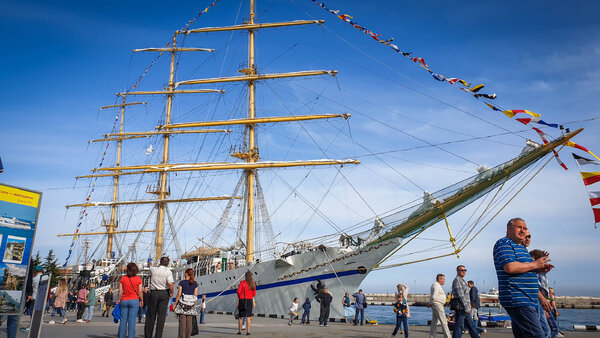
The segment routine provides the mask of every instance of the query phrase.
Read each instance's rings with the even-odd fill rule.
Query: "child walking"
[[[293,302],[290,308],[289,309],[290,318],[288,324],[289,325],[291,326],[293,319],[298,316],[298,304],[299,300],[298,298],[294,298]]]
[[[306,298],[306,299],[302,307],[304,310],[301,322],[301,324],[310,324],[310,315],[311,303],[309,298]]]
[[[408,338],[409,333],[408,330],[408,325],[407,318],[410,318],[410,312],[408,304],[404,294],[400,293],[397,298],[396,302],[394,305],[394,311],[396,314],[396,326],[392,334],[392,337],[396,337],[395,336],[402,325],[404,325],[404,329],[405,337]]]

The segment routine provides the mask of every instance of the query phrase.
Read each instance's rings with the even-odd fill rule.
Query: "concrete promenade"
[[[339,323],[330,323],[328,327],[319,327],[317,323],[313,322],[309,325],[302,325],[295,323],[291,326],[286,325],[288,320],[253,317],[251,330],[252,336],[263,337],[390,337],[394,327],[389,325],[375,325],[355,326]],[[116,337],[118,326],[109,318],[100,317],[100,313],[97,310],[91,323],[75,323],[75,312],[68,312],[69,321],[65,324],[48,325],[50,315],[45,315],[41,333],[41,337],[84,337],[93,338]],[[200,333],[197,337],[213,337],[236,336],[237,330],[237,323],[232,315],[225,315],[207,314],[205,324],[199,325]],[[172,313],[168,317],[164,333],[165,338],[177,337],[177,320]],[[428,337],[429,327],[423,326],[409,326],[410,337]],[[490,338],[512,336],[510,329],[488,329],[488,333],[483,337]],[[600,332],[566,332],[566,337],[583,337],[587,338],[600,337]],[[136,337],[143,337],[143,324],[137,324],[136,329]],[[16,337],[24,338],[28,335],[20,331]],[[0,336],[5,336],[6,325],[4,324]],[[28,324],[28,319],[22,320],[21,326]],[[399,333],[396,337],[405,337]],[[442,337],[441,330],[438,337]],[[468,338],[468,333],[463,336]]]

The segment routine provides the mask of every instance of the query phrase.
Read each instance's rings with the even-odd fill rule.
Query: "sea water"
[[[560,329],[567,331],[573,330],[573,325],[600,325],[600,309],[559,309],[560,315],[558,318]],[[365,314],[370,319],[378,321],[379,324],[384,324],[395,325],[396,321],[395,314],[393,311],[393,306],[369,305],[365,310]],[[408,321],[409,325],[426,325],[432,316],[431,309],[421,306],[410,306],[411,317]],[[480,309],[480,314],[493,314],[498,313],[498,308],[489,308],[485,307]],[[449,309],[446,308],[446,313],[449,313]]]

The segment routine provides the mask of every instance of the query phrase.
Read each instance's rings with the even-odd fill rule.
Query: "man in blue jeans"
[[[538,284],[536,272],[548,272],[554,267],[548,263],[550,259],[547,255],[534,261],[523,244],[528,233],[526,222],[520,218],[513,218],[508,222],[506,236],[498,240],[494,247],[493,254],[495,267],[498,279],[499,291],[499,301],[511,318],[512,328],[515,337],[537,337],[541,338],[546,336],[541,324],[538,313],[540,306],[538,299]]]
[[[200,311],[199,316],[200,314],[199,324],[204,324],[205,313],[206,303],[206,294],[203,294],[201,300],[200,309]]]
[[[465,324],[472,338],[480,338],[479,332],[475,326],[471,316],[471,304],[469,294],[470,289],[464,279],[467,269],[462,264],[456,267],[457,275],[453,281],[452,286],[452,296],[459,299],[458,309],[456,310],[455,323],[453,330],[453,338],[460,338],[462,335],[462,329]]]
[[[0,316],[0,326],[2,326],[2,322],[5,321],[7,322],[7,337],[10,338],[15,338],[16,336],[17,328],[19,319],[19,315],[2,315],[4,316]]]
[[[360,315],[360,325],[362,326],[364,322],[364,305],[366,302],[366,297],[363,293],[362,289],[359,289],[359,292],[355,293],[352,295],[355,299],[355,315],[354,326],[358,325],[359,317]]]

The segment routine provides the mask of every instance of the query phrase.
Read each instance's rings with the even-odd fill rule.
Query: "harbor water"
[[[559,319],[559,323],[561,330],[569,331],[573,330],[573,325],[600,325],[600,309],[559,309],[560,314]],[[379,324],[384,324],[395,325],[396,319],[393,310],[393,306],[369,305],[365,311],[365,313],[370,319],[378,321]],[[431,318],[431,309],[421,306],[410,306],[411,317],[409,320],[409,325],[426,325]],[[480,314],[498,313],[498,308],[480,308]],[[449,309],[446,309],[446,313],[449,313]]]

